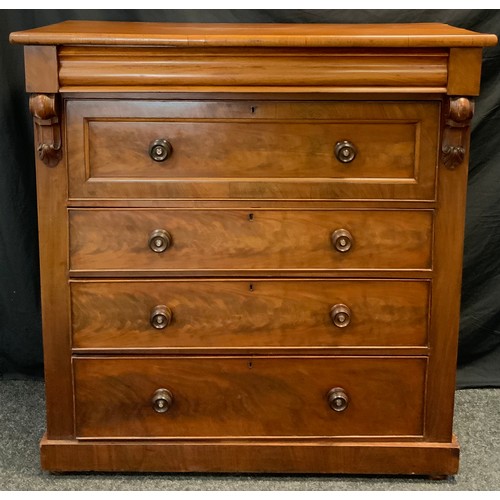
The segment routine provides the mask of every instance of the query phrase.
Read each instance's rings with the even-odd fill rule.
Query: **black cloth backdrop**
[[[35,176],[34,171],[32,122],[28,110],[28,98],[24,91],[23,48],[7,43],[10,32],[69,20],[102,20],[168,22],[189,22],[366,23],[441,22],[468,29],[500,35],[500,10],[490,10],[157,10],[7,10],[1,11],[0,26],[0,239],[0,377],[41,377],[43,372],[43,363],[39,297],[39,283]],[[458,387],[500,386],[500,47],[492,47],[483,51],[482,94],[476,101],[476,112],[473,124],[467,211],[459,353]]]

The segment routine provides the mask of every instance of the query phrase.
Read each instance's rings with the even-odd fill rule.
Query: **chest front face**
[[[35,129],[43,319],[47,398],[47,433],[42,442],[42,466],[49,470],[93,470],[454,474],[458,466],[458,446],[452,432],[453,406],[469,132],[474,96],[478,94],[482,46],[494,43],[494,38],[440,25],[350,26],[306,25],[274,26],[132,25],[72,22],[13,35],[12,40],[26,44],[26,78]]]

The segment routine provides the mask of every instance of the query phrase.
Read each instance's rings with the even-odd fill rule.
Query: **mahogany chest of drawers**
[[[482,47],[495,44],[497,38],[439,24],[391,25],[210,25],[86,22],[69,22],[10,35],[13,42],[25,44],[26,80],[35,132],[48,431],[41,442],[42,467],[51,470],[369,473],[445,475],[457,473],[459,448],[452,431],[469,128],[479,87]]]

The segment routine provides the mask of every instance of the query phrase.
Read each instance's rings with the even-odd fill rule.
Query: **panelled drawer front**
[[[314,199],[434,199],[439,113],[439,102],[335,102],[197,101],[70,100],[66,102],[70,194],[72,198],[101,197],[205,198]],[[155,161],[151,145],[157,140],[169,141],[169,155],[162,161]],[[345,141],[352,143],[352,149],[335,148]]]
[[[70,210],[70,259],[71,271],[102,272],[106,270],[127,272],[156,271],[209,271],[262,270],[307,270],[311,271],[353,269],[373,270],[394,269],[431,269],[432,220],[433,212],[429,210],[413,211],[381,210],[377,211],[349,210],[328,211],[268,210],[245,211],[239,210],[120,210],[93,209],[89,210]]]
[[[426,359],[422,357],[391,358],[373,357],[307,357],[267,358],[254,357],[110,358],[75,358],[73,362],[75,377],[76,433],[78,438],[166,438],[170,437],[327,436],[421,436],[423,432],[423,402]],[[342,411],[331,410],[328,398],[334,388],[340,388],[347,397],[347,408]],[[158,395],[158,389],[166,389],[172,398],[153,408],[152,398]],[[342,409],[342,398],[335,398],[337,402]]]
[[[252,281],[226,280],[193,280],[165,281],[71,282],[73,348],[113,348],[118,350],[128,348],[242,348],[337,346],[424,346],[427,341],[427,316],[430,290],[428,281],[362,280],[256,280]]]

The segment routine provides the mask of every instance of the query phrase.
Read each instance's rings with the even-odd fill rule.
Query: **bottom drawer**
[[[259,357],[79,357],[73,360],[75,383],[76,433],[79,438],[265,437],[337,436],[341,437],[398,436],[421,436],[423,432],[425,357],[314,357],[296,356],[279,358]]]

